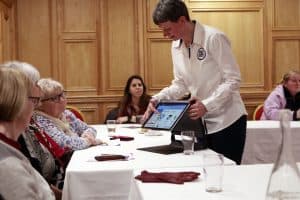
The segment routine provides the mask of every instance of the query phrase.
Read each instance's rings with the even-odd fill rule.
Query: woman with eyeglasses
[[[15,69],[0,66],[0,114],[0,193],[2,198],[11,200],[28,199],[55,199],[55,197],[46,181],[32,166],[28,159],[22,153],[20,145],[17,141],[22,132],[28,127],[32,114],[34,108],[34,104],[31,100],[31,89],[33,85],[31,81],[21,72]]]
[[[91,146],[101,144],[102,142],[96,138],[96,130],[80,120],[70,111],[66,109],[67,101],[66,97],[66,93],[61,83],[52,79],[49,78],[45,79],[40,79],[37,83],[41,89],[43,96],[41,100],[41,104],[37,108],[37,109],[34,113],[33,117],[40,127],[62,147],[67,148],[74,150],[78,150],[87,148]]]

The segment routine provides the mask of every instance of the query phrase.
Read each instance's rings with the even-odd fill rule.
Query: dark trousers
[[[228,127],[218,132],[212,134],[208,134],[207,137],[207,147],[217,152],[222,154],[226,157],[236,162],[238,165],[241,164],[242,157],[246,138],[246,129],[247,119],[246,115],[244,115],[241,117],[231,125]]]

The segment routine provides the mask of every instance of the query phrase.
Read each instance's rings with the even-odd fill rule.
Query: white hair
[[[40,78],[40,74],[38,70],[32,65],[28,63],[24,62],[14,61],[10,61],[3,64],[4,67],[8,67],[13,68],[19,70],[23,73],[34,83],[36,83]]]
[[[41,78],[37,83],[37,84],[41,89],[44,95],[44,99],[51,97],[55,93],[59,92],[63,92],[64,88],[62,84],[59,82],[50,78]]]

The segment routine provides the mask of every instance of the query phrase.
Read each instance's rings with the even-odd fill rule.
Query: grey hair
[[[3,64],[4,68],[5,67],[13,68],[19,70],[23,73],[34,83],[36,83],[40,78],[40,74],[38,70],[32,65],[28,63],[24,62],[16,61],[10,61]]]
[[[37,83],[37,84],[41,89],[44,95],[43,99],[49,98],[49,97],[53,96],[53,93],[58,92],[62,92],[64,89],[63,85],[59,82],[50,78],[41,78]]]

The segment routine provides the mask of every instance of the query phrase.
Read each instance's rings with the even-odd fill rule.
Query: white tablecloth
[[[264,200],[269,178],[272,168],[272,164],[260,164],[256,165],[224,166],[223,191],[219,193],[209,193],[205,191],[205,183],[203,173],[203,169],[200,167],[189,167],[174,169],[161,169],[158,171],[196,171],[201,173],[198,179],[192,182],[187,182],[182,185],[163,183],[143,183],[138,180],[134,180],[129,200],[200,200]],[[135,170],[134,175],[140,174],[140,170]],[[155,170],[150,170],[148,171],[155,172]]]
[[[279,121],[247,121],[247,131],[246,140],[242,162],[242,164],[247,164],[268,163],[274,163],[276,160],[281,142],[281,136],[279,124]],[[296,121],[291,122],[292,138],[292,145],[291,147],[296,161],[300,162],[300,122]]]
[[[202,157],[203,153],[215,153],[210,150],[198,151],[193,155],[183,155],[183,153],[168,155],[159,154],[137,150],[135,148],[170,144],[170,133],[164,131],[161,136],[147,136],[143,134],[139,134],[139,128],[125,128],[120,125],[117,129],[117,135],[127,135],[135,137],[133,141],[123,142],[118,146],[98,146],[74,152],[71,160],[67,168],[63,192],[63,200],[78,199],[91,199],[112,200],[116,199],[120,200],[124,199],[128,199],[132,181],[133,181],[133,170],[135,170],[169,168],[184,167],[198,167],[203,165]],[[114,153],[119,154],[132,155],[133,159],[126,161],[110,161],[98,162],[93,157],[104,153]],[[106,126],[94,126],[97,130],[99,134],[99,138],[107,138]],[[235,165],[234,162],[226,158],[224,163],[227,165]]]

